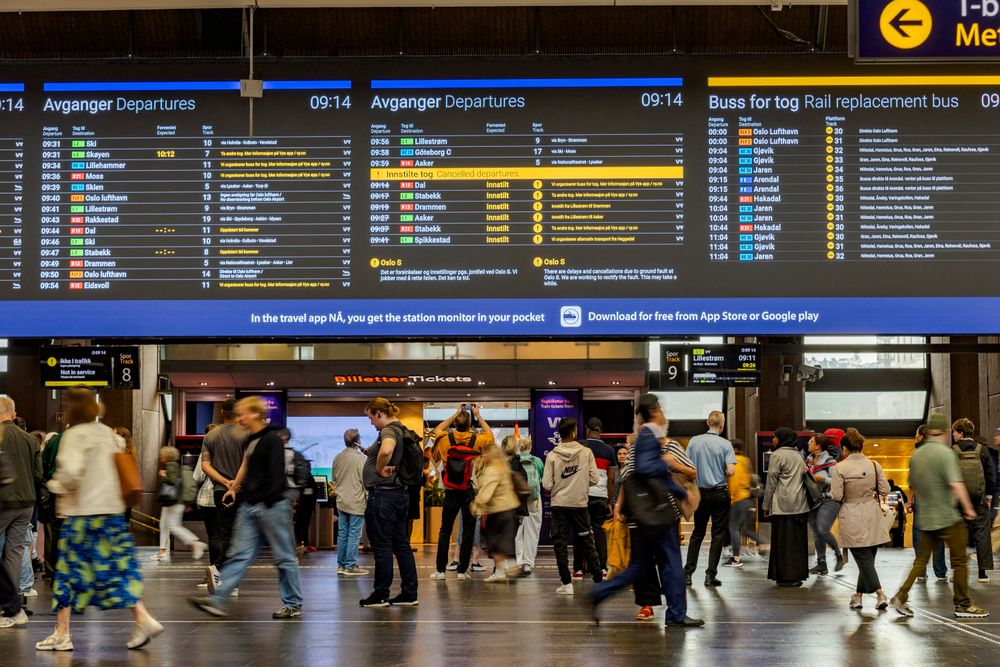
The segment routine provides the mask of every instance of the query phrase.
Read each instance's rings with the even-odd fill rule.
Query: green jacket
[[[0,424],[3,431],[0,447],[8,456],[17,474],[15,481],[0,488],[0,508],[9,509],[33,508],[36,500],[36,485],[42,481],[42,469],[39,448],[35,438],[15,425],[11,420]]]

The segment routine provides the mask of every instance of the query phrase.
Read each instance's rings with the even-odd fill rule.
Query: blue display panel
[[[233,68],[168,66],[93,68],[19,67],[0,79],[0,337],[416,337],[651,336],[677,334],[994,333],[1000,330],[1000,234],[996,118],[1000,110],[1000,77],[985,71],[856,69],[834,61],[603,59],[581,62],[523,60],[367,62],[268,67],[252,119]],[[960,306],[962,317],[932,316]]]

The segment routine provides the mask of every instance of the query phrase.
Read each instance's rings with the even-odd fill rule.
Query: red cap
[[[836,446],[841,447],[841,440],[846,433],[844,430],[837,428],[830,428],[824,431],[823,435],[830,439]]]

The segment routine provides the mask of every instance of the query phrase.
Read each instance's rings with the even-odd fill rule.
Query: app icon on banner
[[[567,328],[580,327],[582,323],[582,309],[578,306],[563,306],[560,311],[560,325]]]

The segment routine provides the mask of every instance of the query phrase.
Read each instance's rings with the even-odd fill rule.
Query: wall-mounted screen
[[[14,65],[0,69],[0,307],[19,316],[0,319],[0,336],[35,337],[414,337],[647,336],[679,334],[995,333],[1000,327],[1000,227],[996,220],[1000,167],[995,128],[1000,106],[1000,77],[987,67],[855,68],[843,58],[659,58],[339,61],[334,64],[263,64],[263,98],[255,102],[251,137],[247,102],[239,93],[240,66],[142,65],[92,68]]]
[[[332,461],[344,448],[344,434],[349,428],[357,429],[361,436],[361,445],[366,448],[373,444],[379,435],[366,416],[288,416],[287,425],[292,434],[290,445],[305,456],[310,461],[314,474],[323,474],[332,479]]]

